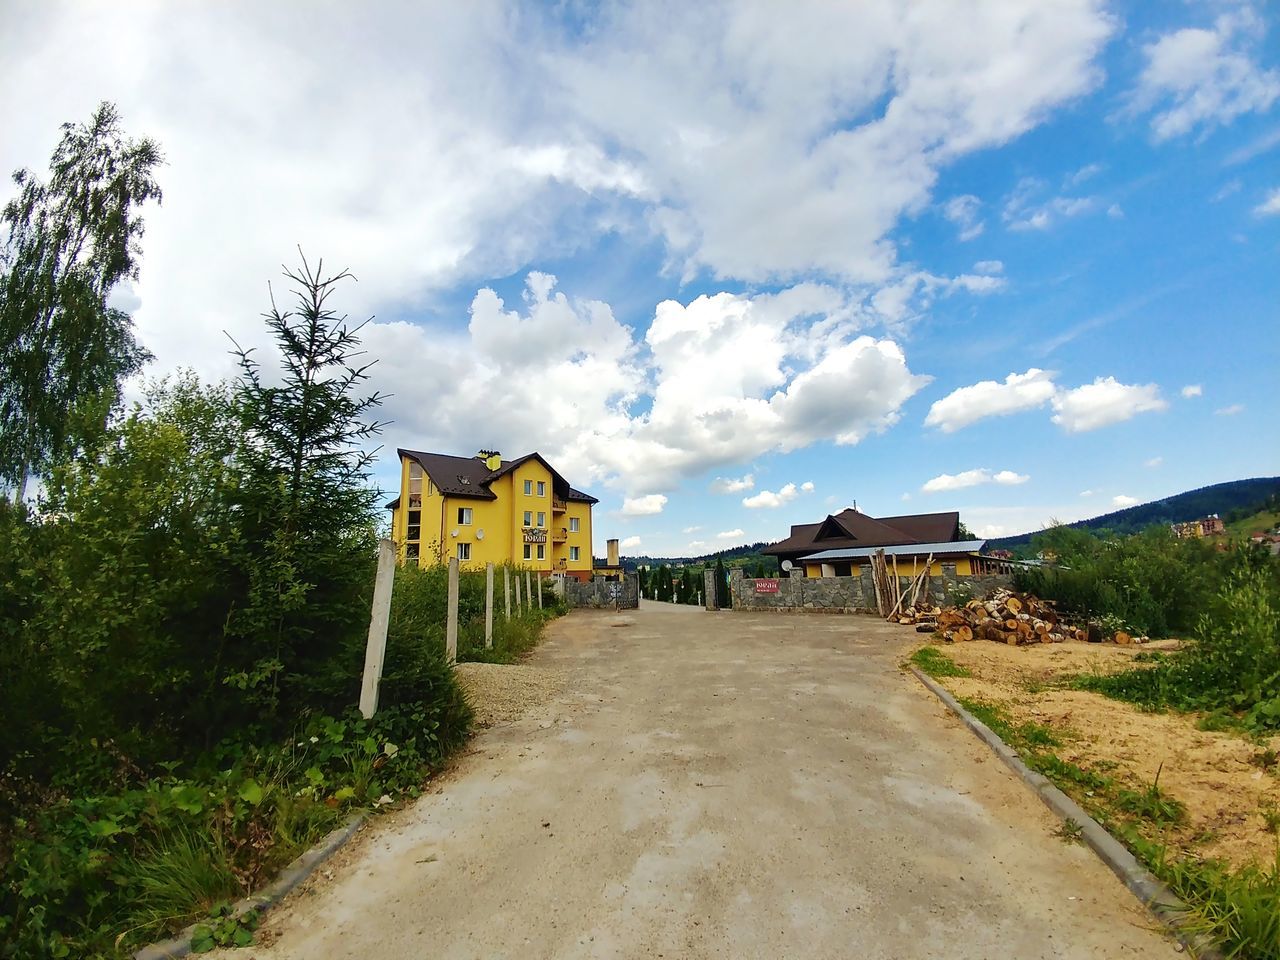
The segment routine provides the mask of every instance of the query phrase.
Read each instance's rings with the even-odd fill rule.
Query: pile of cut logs
[[[900,623],[916,624],[918,632],[938,633],[946,643],[984,639],[1015,646],[1036,643],[1054,643],[1068,640],[1103,642],[1106,637],[1098,624],[1073,625],[1062,620],[1051,601],[1044,601],[1030,594],[1021,594],[1005,589],[996,589],[983,600],[971,600],[962,607],[936,608],[911,608],[889,619]],[[1125,631],[1117,631],[1109,640],[1122,645],[1147,642],[1147,637],[1135,637]]]

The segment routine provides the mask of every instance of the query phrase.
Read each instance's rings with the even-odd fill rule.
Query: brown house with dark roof
[[[959,540],[959,513],[955,512],[876,518],[871,517],[851,507],[817,523],[792,525],[790,537],[763,550],[763,554],[776,556],[780,562],[787,560],[794,562],[803,557],[823,550],[892,546],[910,544],[931,544],[955,542]]]

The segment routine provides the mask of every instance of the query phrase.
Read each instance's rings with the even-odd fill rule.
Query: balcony
[[[565,500],[557,498],[553,496],[552,499],[552,513],[561,513],[565,512],[567,508],[567,504]]]
[[[554,543],[561,543],[567,541],[568,537],[568,529],[562,527],[562,528],[552,531],[551,538]]]

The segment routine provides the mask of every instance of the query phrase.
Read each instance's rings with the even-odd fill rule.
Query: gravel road
[[[1042,804],[898,666],[915,634],[865,617],[717,613],[648,603],[638,612],[577,611],[554,624],[531,664],[565,680],[550,693],[476,736],[469,752],[427,797],[367,828],[318,878],[268,916],[256,958],[789,958],[1173,958],[1175,948],[1113,876],[1084,848],[1063,843]]]

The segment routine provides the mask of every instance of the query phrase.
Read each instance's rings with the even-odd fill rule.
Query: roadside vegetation
[[[271,302],[265,317],[280,364],[265,368],[253,352],[233,347],[240,374],[231,384],[206,385],[186,374],[147,385],[142,400],[125,412],[121,384],[146,358],[127,316],[106,305],[114,285],[136,275],[143,203],[158,200],[156,145],[124,139],[113,109],[104,104],[86,126],[67,125],[47,182],[23,171],[0,230],[0,359],[11,376],[0,378],[0,482],[12,493],[0,506],[0,957],[117,957],[204,916],[198,949],[251,940],[253,920],[231,918],[226,908],[355,811],[411,796],[467,737],[472,711],[443,656],[444,588],[440,570],[398,572],[378,714],[366,721],[353,708],[359,692],[381,520],[369,475],[379,396],[363,392],[368,367],[359,362],[358,330],[329,305],[346,276],[306,262],[288,273],[293,309]],[[467,577],[461,650],[466,655],[513,659],[533,643],[555,606],[497,623],[495,648],[486,651],[476,623],[475,577]]]

